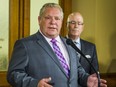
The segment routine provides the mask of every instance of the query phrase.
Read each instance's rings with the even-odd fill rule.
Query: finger
[[[97,77],[96,73],[95,73],[90,76]]]
[[[103,87],[107,87],[106,82],[107,84],[107,81],[103,79],[100,79],[100,86]]]
[[[103,79],[100,79],[100,82],[103,83],[107,83],[107,81]]]
[[[46,83],[51,81],[51,77],[47,78],[44,79],[44,80]]]
[[[48,83],[51,81],[51,77],[44,79],[45,82],[44,87],[54,87],[50,84]]]
[[[44,85],[48,84],[49,81],[51,81],[51,77],[47,78],[43,78],[42,80],[40,80],[37,87],[52,87],[50,86],[46,86]]]
[[[47,83],[46,84],[45,82],[44,87],[53,87],[53,86]]]
[[[107,87],[107,85],[103,83],[100,83],[100,86],[103,87]]]

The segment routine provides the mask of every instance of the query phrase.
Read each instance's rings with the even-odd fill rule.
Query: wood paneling
[[[28,36],[30,31],[30,0],[10,0],[9,3],[9,61],[11,56],[12,51],[15,41],[21,38]],[[6,78],[7,71],[2,72],[1,70],[0,75],[0,87],[10,87],[10,86],[7,81]]]
[[[9,87],[11,86],[7,83],[6,78],[6,72],[0,72],[0,87]]]
[[[72,12],[72,0],[59,0],[59,3],[63,10],[64,14],[64,18],[62,27],[61,31],[61,35],[64,36],[66,36],[67,32],[66,24],[68,15]]]
[[[10,41],[9,48],[9,55],[11,56],[12,51],[15,41],[21,38],[28,36],[30,32],[30,0],[10,0],[10,15],[9,28],[10,32],[9,33],[9,43]]]
[[[101,74],[101,78],[105,79],[106,81],[107,79],[107,83],[108,87],[116,87],[116,73],[103,73],[105,74]]]

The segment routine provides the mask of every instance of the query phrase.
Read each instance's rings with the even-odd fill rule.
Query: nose
[[[78,22],[76,22],[75,25],[76,29],[78,26]]]
[[[49,23],[54,24],[55,24],[56,21],[55,18],[51,18],[51,22]]]

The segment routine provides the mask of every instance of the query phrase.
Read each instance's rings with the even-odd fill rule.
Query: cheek
[[[46,22],[42,22],[42,24],[44,27],[48,25],[48,23]]]
[[[41,25],[46,25],[50,22],[47,20],[43,20],[45,19],[41,20]]]
[[[59,22],[59,26],[62,27],[62,22]]]
[[[69,29],[73,29],[75,27],[72,25],[73,26],[69,25]]]
[[[62,27],[62,22],[57,24],[58,29],[59,33]]]
[[[80,28],[80,32],[84,31],[83,30],[83,28]]]
[[[77,34],[80,35],[81,34],[83,30],[81,29],[79,30],[78,30]]]

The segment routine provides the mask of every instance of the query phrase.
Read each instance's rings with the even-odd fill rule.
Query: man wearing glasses
[[[84,54],[88,59],[96,70],[97,72],[99,69],[97,55],[96,48],[95,44],[89,42],[80,38],[82,31],[83,33],[84,27],[84,21],[82,15],[78,12],[74,12],[70,14],[67,19],[67,23],[68,33],[67,37],[71,39],[72,39],[72,40],[75,44]],[[95,73],[95,72],[85,58],[84,58],[78,53],[77,53],[80,59],[79,60],[81,64],[87,73],[91,74]]]

